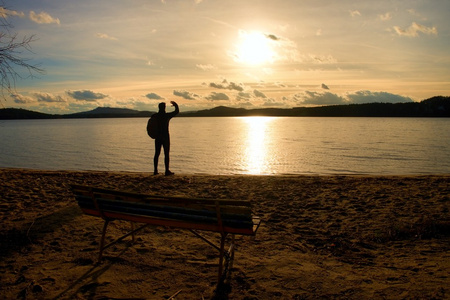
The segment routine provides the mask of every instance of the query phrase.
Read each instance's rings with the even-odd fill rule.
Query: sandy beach
[[[148,173],[49,171],[0,169],[0,298],[7,299],[314,299],[450,299],[450,175],[418,176],[224,176],[196,175],[154,176]],[[217,291],[217,251],[185,230],[151,226],[138,234],[136,243],[131,245],[128,238],[107,250],[102,263],[96,264],[100,237],[103,224],[102,219],[82,214],[70,189],[70,184],[83,184],[142,193],[176,196],[251,200],[254,214],[263,219],[255,238],[238,235],[234,264],[226,284]],[[129,228],[128,222],[114,221],[108,232],[108,239],[120,236]]]

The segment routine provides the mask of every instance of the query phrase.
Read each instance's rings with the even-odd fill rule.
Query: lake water
[[[450,119],[406,118],[343,118],[259,117],[189,118],[177,117],[171,120],[171,171],[184,174],[394,174],[437,174],[450,173]],[[57,170],[99,170],[153,172],[154,141],[146,135],[147,118],[127,118],[123,119],[71,119],[49,120],[22,120],[0,121],[0,167],[6,167]],[[162,153],[160,159],[160,170],[164,170]]]

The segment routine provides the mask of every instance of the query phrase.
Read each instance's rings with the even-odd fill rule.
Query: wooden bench
[[[81,209],[84,213],[104,219],[104,224],[100,244],[99,262],[101,260],[104,250],[121,240],[131,235],[134,243],[134,234],[149,225],[156,225],[187,229],[219,251],[218,284],[224,279],[234,257],[235,235],[243,235],[254,236],[260,224],[260,219],[252,215],[250,201],[244,200],[201,199],[178,197],[171,197],[142,194],[98,188],[90,186],[72,185],[72,190]],[[114,220],[121,220],[130,221],[132,225],[131,231],[105,246],[105,237],[108,224]],[[220,233],[220,246],[215,244],[201,235],[198,231],[207,231]],[[228,234],[231,238],[229,250],[225,250],[225,244]],[[145,225],[134,229],[134,223],[144,223]]]

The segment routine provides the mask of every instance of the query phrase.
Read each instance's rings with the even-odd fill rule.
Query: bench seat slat
[[[182,210],[178,209],[174,211],[168,210],[167,207],[158,207],[158,209],[142,207],[137,207],[118,205],[114,203],[101,203],[100,206],[103,212],[103,213],[112,212],[123,214],[130,214],[153,217],[156,218],[161,218],[186,221],[208,223],[217,224],[218,222],[216,214],[211,214],[207,211],[206,215],[204,211]],[[225,214],[221,216],[223,225],[226,226],[240,228],[251,228],[253,224],[250,216],[240,215],[233,215]],[[79,202],[81,208],[96,210],[95,206],[92,202],[86,205]]]
[[[159,212],[167,212],[212,218],[212,221],[217,222],[217,212],[203,209],[196,209],[174,206],[151,205],[140,203],[132,203],[123,201],[100,199],[96,199],[101,210],[113,210],[125,212],[132,211],[146,211],[158,213]],[[223,219],[227,220],[246,221],[251,220],[251,215],[247,213],[246,208],[242,211],[238,211],[241,213],[229,213],[223,212],[221,215]],[[84,196],[76,196],[79,206],[88,208],[95,209],[96,207],[92,198]]]
[[[105,212],[111,212],[123,214],[129,214],[145,216],[168,219],[197,222],[217,224],[218,222],[217,217],[215,217],[200,215],[187,214],[165,211],[159,211],[138,209],[128,208],[125,210],[120,210],[124,208],[117,209],[117,207],[105,206],[103,210]],[[247,220],[241,220],[222,218],[223,226],[229,226],[239,228],[252,227],[251,219]]]
[[[86,186],[74,185],[72,188],[79,206],[85,213],[107,219],[116,219],[160,225],[192,229],[196,229],[239,234],[254,235],[259,225],[259,220],[252,217],[250,201],[246,200],[205,199],[177,197],[166,197],[111,190]],[[219,212],[221,220],[217,218]]]
[[[125,215],[120,213],[115,212],[111,212],[105,211],[103,214],[104,217],[114,220],[115,219],[155,225],[164,226],[187,229],[202,230],[207,231],[220,232],[221,230],[217,223],[200,223],[177,220],[158,218],[154,218],[147,216],[128,214]],[[255,235],[254,225],[257,225],[253,223],[251,228],[240,228],[224,226],[223,228],[224,232],[232,234],[251,235]],[[101,217],[100,211],[89,209],[82,209],[84,213],[94,216]]]
[[[213,209],[208,209],[208,207],[200,206],[180,206],[174,205],[170,202],[154,204],[116,200],[110,200],[102,198],[98,198],[97,200],[101,206],[103,203],[113,204],[118,206],[133,207],[137,207],[145,209],[160,210],[169,210],[175,212],[183,212],[195,214],[199,214],[213,216],[217,215],[216,207]],[[220,210],[223,215],[228,215],[232,216],[235,215],[237,219],[239,216],[247,216],[251,214],[251,209],[244,207],[237,206],[230,208],[227,206],[220,206]]]
[[[102,194],[95,194],[94,192],[94,197],[99,201],[114,201],[118,203],[122,203],[127,206],[132,205],[152,206],[153,205],[175,210],[176,208],[183,209],[188,209],[210,211],[211,214],[216,214],[216,204],[201,205],[196,203],[186,202],[173,202],[172,200],[168,200],[153,202],[142,202],[130,201],[127,199],[121,199],[109,198]],[[225,205],[219,202],[218,203],[222,214],[251,215],[251,207],[241,205],[241,203],[232,205],[229,204]],[[92,194],[84,193],[77,193],[76,198],[79,203],[93,202],[92,198]],[[248,206],[249,204],[248,200],[247,202]]]

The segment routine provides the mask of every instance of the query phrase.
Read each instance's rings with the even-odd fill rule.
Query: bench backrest
[[[255,234],[255,221],[252,216],[250,201],[244,200],[209,199],[160,196],[119,191],[80,185],[73,185],[72,189],[78,204],[84,213],[106,219],[118,219],[151,224],[229,233],[251,235]]]

